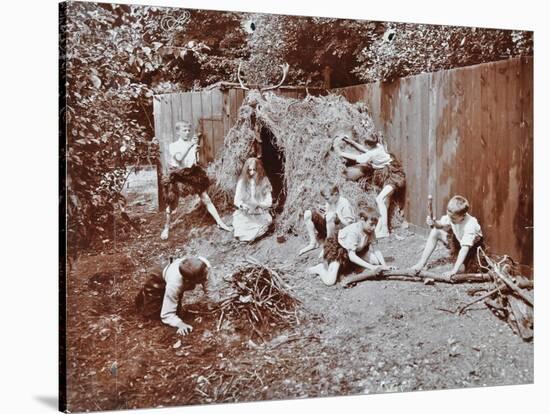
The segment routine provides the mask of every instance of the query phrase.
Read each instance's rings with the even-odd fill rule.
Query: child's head
[[[466,214],[469,210],[469,203],[467,199],[459,195],[454,195],[449,201],[447,207],[447,214],[453,223],[456,224],[462,222]]]
[[[185,139],[189,139],[191,134],[190,135],[191,129],[191,124],[187,121],[179,121],[175,123],[175,128],[176,136],[179,138]]]
[[[205,259],[201,257],[196,258],[194,257],[182,261],[179,266],[179,271],[183,279],[184,286],[184,290],[190,290],[194,289],[196,285],[201,284],[204,288],[208,278],[208,270],[210,266],[209,262]]]
[[[265,176],[265,170],[262,163],[260,159],[253,157],[246,159],[242,169],[240,178],[247,181],[252,180],[261,181]]]
[[[380,216],[377,210],[369,207],[359,212],[358,216],[360,221],[363,223],[363,228],[365,232],[370,234],[374,232],[378,222]]]
[[[370,147],[374,147],[383,140],[382,135],[380,132],[373,132],[372,134],[367,136],[364,141],[366,146]]]
[[[324,199],[330,203],[334,204],[338,200],[340,193],[339,194],[339,189],[337,185],[333,185],[331,186],[327,186],[320,191],[321,194]]]

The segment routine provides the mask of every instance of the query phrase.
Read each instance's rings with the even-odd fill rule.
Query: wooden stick
[[[433,198],[431,194],[429,194],[428,197],[428,213],[429,217],[433,220],[434,219],[433,208],[433,202],[432,204]],[[432,228],[434,227],[432,226],[431,226]]]
[[[492,281],[491,275],[484,273],[470,273],[456,274],[450,277],[445,277],[436,273],[425,271],[417,272],[411,269],[399,269],[397,270],[390,270],[381,272],[375,271],[368,271],[355,275],[348,276],[342,280],[341,284],[345,287],[357,282],[369,280],[393,280],[424,281],[428,279],[438,282],[454,284],[455,283],[473,283],[488,282]]]
[[[529,295],[522,289],[515,284],[514,281],[502,272],[497,269],[494,265],[491,272],[507,285],[510,289],[517,293],[523,300],[533,307],[534,303],[533,298]]]
[[[466,309],[475,304],[486,299],[491,297],[500,291],[507,288],[504,284],[499,284],[496,288],[479,297],[472,301],[464,305],[457,309],[456,313],[459,315],[463,313]]]

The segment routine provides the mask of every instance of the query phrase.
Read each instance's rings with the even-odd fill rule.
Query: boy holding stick
[[[476,255],[478,248],[483,246],[483,236],[482,231],[477,219],[469,214],[469,204],[466,198],[459,195],[454,195],[449,201],[447,207],[447,213],[438,220],[433,219],[430,195],[428,207],[429,213],[426,222],[432,229],[428,237],[424,250],[420,259],[411,269],[419,273],[425,266],[429,258],[435,249],[438,242],[442,242],[450,251],[452,256],[456,258],[453,268],[449,271],[444,273],[444,276],[449,277],[460,272],[468,272],[475,273],[479,270]]]

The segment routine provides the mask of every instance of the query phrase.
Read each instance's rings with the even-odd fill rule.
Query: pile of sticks
[[[426,284],[432,284],[436,282],[453,284],[460,283],[490,283],[489,288],[476,289],[470,293],[474,294],[484,290],[487,292],[452,312],[461,315],[473,305],[483,301],[492,311],[497,316],[507,322],[516,334],[527,341],[533,339],[533,282],[526,277],[516,274],[512,259],[508,256],[493,259],[480,248],[477,252],[479,265],[486,272],[482,273],[464,273],[447,276],[433,272],[425,271],[418,272],[411,269],[402,269],[382,271],[366,271],[362,273],[348,276],[341,281],[342,286],[349,287],[361,281],[376,280],[396,280],[418,282],[422,282]]]
[[[273,326],[282,325],[299,324],[297,309],[301,302],[291,293],[290,287],[284,281],[279,272],[255,261],[255,264],[242,266],[228,278],[234,293],[220,303],[220,316],[217,327],[219,329],[225,316],[235,319],[245,320],[259,337],[263,339],[262,332]]]
[[[483,301],[488,308],[498,317],[507,322],[516,335],[520,336],[523,340],[528,341],[533,340],[533,331],[534,327],[533,312],[534,303],[533,292],[533,281],[524,276],[515,274],[513,261],[507,256],[496,259],[491,258],[482,249],[478,249],[478,260],[480,264],[488,273],[493,279],[491,288],[484,294],[457,309],[457,314],[462,314],[474,304]]]

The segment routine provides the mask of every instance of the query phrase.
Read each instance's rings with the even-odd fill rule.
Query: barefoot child
[[[356,214],[349,200],[340,194],[338,186],[326,187],[319,192],[326,201],[324,209],[320,209],[306,210],[304,214],[304,222],[308,233],[309,243],[299,251],[299,256],[320,246],[318,241],[327,239],[331,237],[341,228],[351,224],[356,221]]]
[[[204,287],[208,277],[208,270],[211,266],[207,259],[200,257],[176,259],[165,267],[155,266],[148,270],[148,277],[143,287],[135,298],[135,306],[143,316],[151,318],[160,318],[163,323],[176,328],[179,335],[185,335],[192,331],[192,326],[183,322],[177,314],[179,306],[183,293],[194,289],[196,285],[200,284]]]
[[[207,189],[210,185],[210,181],[204,169],[197,164],[198,139],[196,135],[191,138],[191,126],[189,122],[185,121],[175,123],[176,135],[178,139],[169,145],[169,175],[162,180],[164,193],[167,198],[166,219],[165,225],[161,235],[161,240],[165,240],[169,237],[170,219],[170,215],[174,213],[178,205],[179,198],[187,195],[198,194],[203,205],[206,205],[207,210],[214,219],[219,227],[227,231],[232,231],[221,219],[217,210],[207,193]]]
[[[377,238],[389,237],[388,222],[388,209],[392,195],[405,186],[405,175],[399,162],[387,152],[386,148],[380,141],[379,134],[374,134],[365,139],[365,146],[362,145],[351,139],[345,134],[340,134],[335,138],[334,145],[335,152],[340,156],[349,160],[355,161],[357,164],[346,168],[346,175],[348,179],[356,181],[363,177],[368,177],[370,182],[381,189],[376,198],[377,205],[380,215],[380,219],[377,226],[376,233]],[[343,151],[342,149],[345,143],[355,148],[359,153]]]
[[[308,269],[308,273],[319,275],[323,283],[329,286],[335,284],[339,273],[348,271],[355,265],[371,270],[385,270],[389,269],[386,264],[383,256],[379,250],[371,244],[376,243],[376,239],[374,233],[378,221],[379,215],[374,209],[368,209],[359,213],[358,221],[345,227],[325,242],[324,253],[324,263],[321,263]],[[363,259],[366,255],[367,260]]]
[[[443,243],[451,252],[451,256],[457,256],[452,270],[445,273],[444,276],[449,277],[459,272],[471,272],[476,273],[479,269],[476,255],[477,248],[483,246],[483,237],[481,228],[476,218],[468,214],[469,206],[467,199],[456,194],[448,203],[447,208],[447,214],[441,217],[439,221],[434,220],[428,216],[426,222],[432,228],[420,260],[411,268],[418,272],[423,269],[439,241]]]

